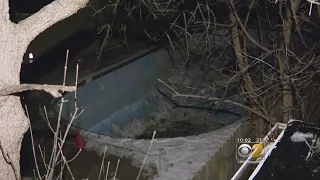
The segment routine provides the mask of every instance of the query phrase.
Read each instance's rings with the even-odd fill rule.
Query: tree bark
[[[268,114],[265,109],[260,105],[263,104],[259,98],[255,95],[255,88],[254,83],[251,78],[249,73],[248,72],[248,59],[243,55],[242,51],[246,49],[245,44],[247,43],[244,43],[242,47],[239,35],[240,34],[238,30],[238,24],[232,8],[233,7],[229,7],[230,11],[229,14],[229,18],[234,27],[231,28],[232,36],[232,42],[234,46],[234,50],[239,70],[242,74],[242,79],[244,87],[245,92],[247,95],[247,100],[249,103],[249,105],[254,111],[264,115],[264,116],[268,116]],[[262,117],[257,117],[256,114],[250,114],[255,121],[255,133],[256,137],[263,137],[264,131],[266,126],[265,119],[260,118]],[[247,38],[246,36],[244,39]],[[267,118],[270,119],[272,118]]]
[[[291,119],[293,118],[292,114],[293,104],[293,96],[291,86],[290,75],[289,73],[291,68],[290,67],[289,59],[287,55],[287,49],[289,49],[291,38],[292,32],[291,34],[293,23],[293,19],[299,6],[301,2],[301,0],[293,0],[289,3],[292,3],[290,7],[287,7],[286,12],[286,16],[284,20],[283,28],[284,34],[284,42],[282,54],[277,54],[276,56],[278,61],[279,69],[282,74],[281,78],[283,91],[282,90],[283,95],[282,99],[283,113],[283,122],[286,123]]]
[[[33,15],[17,24],[15,24],[10,21],[8,0],[0,0],[0,35],[0,64],[0,89],[5,89],[9,87],[20,85],[20,69],[24,54],[30,42],[39,34],[54,24],[72,15],[87,4],[88,0],[57,0],[48,5]],[[20,158],[20,150],[23,137],[29,126],[28,120],[21,105],[19,97],[15,96],[9,96],[5,95],[0,97],[0,151],[0,179],[21,179],[19,162]]]

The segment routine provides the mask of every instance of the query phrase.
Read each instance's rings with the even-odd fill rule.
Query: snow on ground
[[[291,141],[294,142],[303,142],[307,140],[307,139],[311,139],[315,136],[314,135],[313,133],[306,133],[298,132],[298,131],[294,133],[291,137]]]
[[[155,167],[157,170],[157,175],[153,180],[183,180],[192,179],[194,175],[223,145],[234,133],[241,123],[242,122],[237,122],[212,132],[202,134],[198,136],[181,137],[161,139],[154,139],[151,150],[148,156],[144,167]],[[86,149],[92,151],[93,151],[102,156],[104,152],[105,147],[107,147],[107,153],[121,157],[132,158],[134,165],[140,167],[142,160],[146,156],[151,140],[135,139],[121,139],[111,138],[107,136],[103,136],[87,131],[82,130],[81,132],[82,136],[86,139],[87,143]]]
[[[310,149],[312,152],[312,150],[319,154],[320,150],[320,140],[317,136],[316,134],[308,132],[309,133],[303,133],[298,131],[294,133],[290,138],[292,142],[306,142],[306,143]],[[311,140],[311,144],[308,143],[308,140]]]

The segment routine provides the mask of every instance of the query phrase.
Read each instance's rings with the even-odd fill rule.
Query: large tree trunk
[[[88,0],[57,0],[30,17],[16,24],[12,23],[9,18],[9,9],[8,0],[0,0],[0,34],[1,32],[0,39],[0,90],[12,86],[20,85],[20,69],[24,54],[30,42],[39,34],[57,22],[68,17],[76,12],[87,4]],[[0,179],[5,179],[9,180],[14,179],[21,179],[20,172],[20,167],[19,163],[21,143],[24,134],[28,128],[28,120],[26,117],[18,96],[1,96],[0,99],[0,162]]]
[[[293,26],[293,19],[298,9],[301,2],[301,0],[294,0],[296,1],[291,1],[291,6],[286,8],[286,16],[284,20],[283,28],[284,32],[284,44],[282,48],[283,49],[282,54],[277,54],[276,56],[278,61],[279,69],[282,74],[281,78],[283,91],[282,103],[283,109],[283,122],[287,124],[289,120],[293,118],[292,112],[293,108],[293,95],[291,87],[290,76],[290,66],[289,59],[286,53],[286,49],[290,47],[292,33],[291,33]]]
[[[0,99],[1,106],[0,107],[0,144],[1,148],[0,161],[0,179],[14,179],[15,177],[19,178],[20,170],[19,162],[21,142],[24,134],[28,128],[28,122],[18,96],[2,96]],[[9,21],[4,21],[3,16],[2,16],[0,21],[1,25],[0,48],[1,52],[0,57],[0,90],[9,86],[16,85],[20,83],[19,79],[20,65],[22,61],[23,55],[27,47],[26,42],[20,42],[19,36],[17,36],[17,26]]]
[[[254,83],[251,78],[249,73],[248,72],[248,59],[243,55],[242,51],[246,51],[245,42],[242,48],[241,43],[239,35],[238,24],[235,16],[231,7],[230,8],[229,17],[230,21],[233,25],[231,29],[232,35],[232,42],[234,46],[234,50],[239,70],[239,72],[242,72],[242,79],[247,98],[247,102],[249,103],[249,106],[257,112],[261,112],[261,114],[268,115],[266,111],[263,107],[258,105],[263,104],[260,99],[254,94],[255,90]],[[257,117],[255,114],[251,113],[250,116],[255,120],[254,125],[255,123],[255,133],[256,137],[261,137],[265,134],[266,126],[265,120],[260,117]]]

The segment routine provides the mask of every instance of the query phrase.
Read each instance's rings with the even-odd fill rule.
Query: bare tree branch
[[[212,96],[209,97],[197,95],[185,94],[181,94],[177,91],[173,89],[173,88],[163,81],[159,79],[157,80],[167,87],[172,91],[173,97],[181,97],[190,98],[201,99],[205,99],[211,101],[215,101],[219,102],[219,101],[235,105],[239,107],[249,111],[259,116],[269,122],[273,124],[274,124],[278,123],[273,119],[249,107],[237,102],[223,98],[212,97]]]
[[[246,35],[248,39],[252,41],[252,42],[263,50],[269,53],[273,52],[272,51],[271,49],[267,48],[267,47],[262,45],[253,38],[247,31],[240,19],[240,17],[239,17],[235,7],[234,2],[233,0],[229,0],[230,5],[232,12],[233,13],[235,18],[238,22],[238,23],[242,30],[245,35]]]
[[[173,97],[183,97],[188,98],[205,99],[211,101],[221,101],[227,103],[232,104],[249,111],[255,114],[272,123],[272,124],[276,124],[277,123],[276,121],[261,113],[249,107],[237,102],[223,98],[212,97],[208,97],[196,95],[181,94],[179,93],[177,94],[173,94]]]
[[[24,20],[19,22],[19,27],[22,31],[26,33],[26,34],[22,33],[23,38],[28,38],[29,41],[31,41],[38,35],[42,32],[56,23],[74,14],[80,9],[84,7],[88,2],[88,0],[56,0],[46,6],[39,11],[28,18]]]
[[[21,85],[11,86],[0,90],[0,96],[7,96],[12,94],[30,90],[42,90],[48,93],[49,93],[56,98],[60,97],[63,95],[58,91],[62,91],[71,92],[76,90],[76,88],[75,86],[71,86],[53,85],[49,85],[45,84],[41,85],[37,84],[19,84]]]

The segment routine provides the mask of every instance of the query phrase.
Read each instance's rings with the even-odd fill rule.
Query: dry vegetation
[[[96,16],[103,16],[106,8],[113,8],[112,14],[118,14],[119,18],[104,26],[106,32],[125,31],[128,24],[133,21],[142,26],[146,36],[155,41],[162,41],[175,52],[180,51],[184,56],[185,62],[183,66],[187,68],[189,62],[199,62],[204,69],[220,72],[229,79],[222,84],[218,84],[227,90],[230,83],[240,83],[238,97],[246,103],[233,102],[228,96],[216,97],[211,96],[216,91],[217,83],[213,82],[193,88],[199,89],[199,93],[191,94],[184,94],[172,88],[170,84],[163,82],[171,91],[174,98],[187,97],[215,101],[217,107],[222,103],[232,103],[247,111],[247,118],[255,120],[257,133],[264,133],[273,124],[277,122],[286,122],[293,118],[308,121],[315,121],[320,116],[317,112],[319,101],[318,92],[319,77],[318,73],[320,57],[317,51],[319,47],[317,31],[319,27],[318,22],[320,14],[318,2],[297,0],[283,1],[259,1],[255,0],[237,1],[232,0],[214,1],[173,1],[161,0],[151,1],[147,0],[131,1],[117,0],[97,12]],[[148,27],[146,22],[158,22],[159,26]],[[111,34],[107,33],[106,39],[111,38]],[[124,43],[127,36],[123,36]]]

